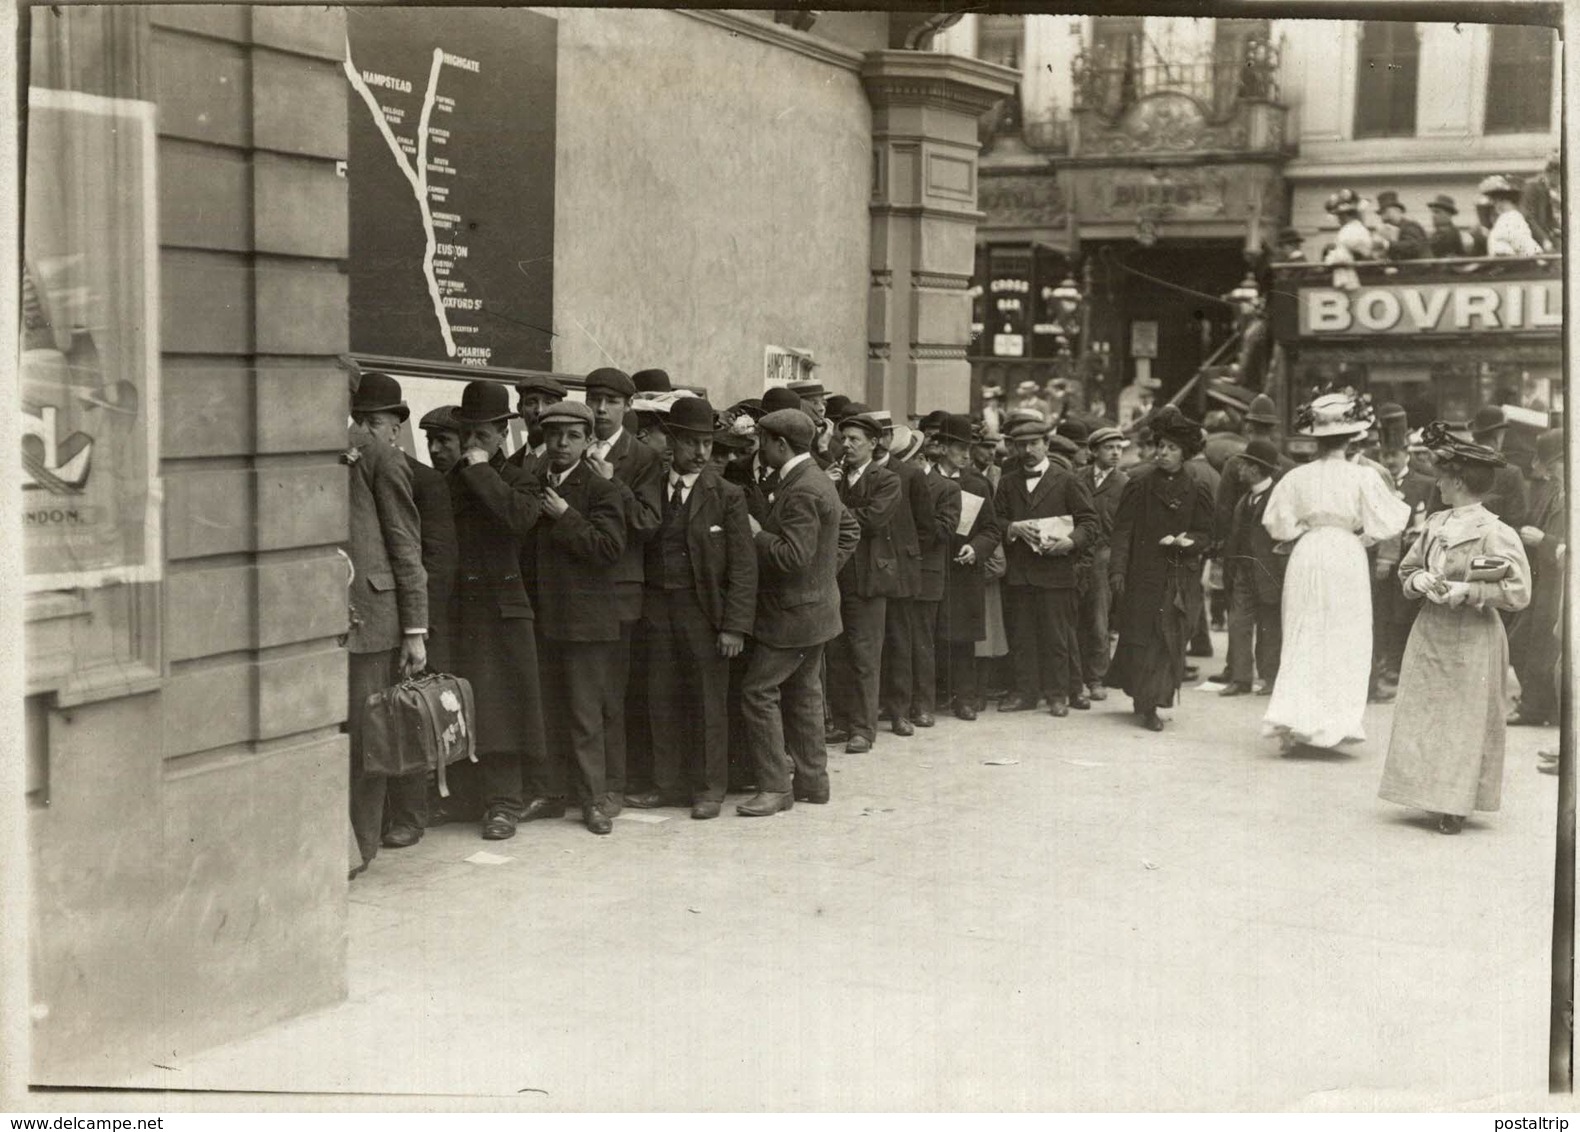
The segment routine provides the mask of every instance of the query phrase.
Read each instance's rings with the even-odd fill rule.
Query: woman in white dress
[[[1284,475],[1272,490],[1262,522],[1272,538],[1292,545],[1281,599],[1283,638],[1279,674],[1264,720],[1264,734],[1279,736],[1286,752],[1298,744],[1326,748],[1365,739],[1363,724],[1372,659],[1371,577],[1365,547],[1401,533],[1410,518],[1410,509],[1372,468],[1347,461],[1346,448],[1352,439],[1365,433],[1371,422],[1370,405],[1348,393],[1319,396],[1296,416],[1297,433],[1318,439],[1318,457]]]

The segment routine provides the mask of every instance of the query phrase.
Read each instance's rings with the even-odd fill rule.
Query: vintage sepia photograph
[[[1092,3],[750,9],[26,2],[10,13],[8,319],[21,464],[8,473],[7,622],[0,1058],[6,1110],[21,1113],[1416,1113],[1535,1114],[1572,1109],[1576,771],[1569,634],[1564,7],[1556,1]]]

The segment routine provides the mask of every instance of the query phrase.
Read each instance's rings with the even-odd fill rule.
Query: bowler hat
[[[411,411],[403,399],[401,386],[395,378],[379,371],[367,371],[362,373],[355,392],[352,397],[350,409],[354,413],[395,412],[403,422],[408,419]]]
[[[1386,190],[1378,194],[1376,202],[1379,211],[1388,207],[1397,207],[1406,212],[1406,207],[1401,201],[1397,192],[1393,190]]]
[[[1055,431],[1057,435],[1064,437],[1080,445],[1088,443],[1090,432],[1089,428],[1079,420],[1067,417],[1058,422]]]
[[[867,413],[869,410],[866,404],[862,402],[854,400],[849,400],[841,409],[839,416],[836,420],[843,421],[844,417]]]
[[[820,382],[809,380],[798,380],[787,383],[787,388],[798,396],[804,399],[825,396],[826,391]]]
[[[1470,429],[1472,436],[1478,437],[1502,430],[1508,427],[1506,418],[1501,408],[1497,406],[1484,406],[1476,412],[1470,424]]]
[[[937,433],[949,415],[945,410],[939,409],[931,412],[922,417],[918,426],[925,436]]]
[[[1097,448],[1111,441],[1125,441],[1124,435],[1118,428],[1110,426],[1103,426],[1093,431],[1087,439],[1087,443],[1090,448]]]
[[[480,380],[467,383],[464,389],[461,404],[452,417],[458,424],[465,425],[489,423],[516,418],[518,414],[509,410],[509,387],[496,382]]]
[[[971,444],[976,440],[971,420],[968,416],[961,414],[945,414],[939,424],[936,438],[946,443],[956,443]]]
[[[869,413],[847,415],[838,422],[840,430],[853,427],[864,431],[874,439],[881,438],[885,427]]]
[[[1251,401],[1244,419],[1248,422],[1269,425],[1276,425],[1280,423],[1275,402],[1265,394],[1258,394]]]
[[[547,408],[540,416],[538,423],[546,427],[552,424],[573,424],[580,423],[585,425],[590,436],[595,424],[595,416],[592,409],[584,403],[567,400]]]
[[[615,367],[603,367],[594,370],[587,375],[584,382],[586,391],[590,393],[596,389],[604,389],[625,397],[633,397],[637,390],[630,376]]]
[[[453,419],[458,407],[451,405],[444,405],[432,410],[427,413],[420,419],[419,428],[425,431],[448,431],[459,432],[461,426]]]
[[[665,426],[670,431],[681,431],[699,435],[711,435],[714,430],[714,412],[710,404],[703,397],[685,396],[674,401],[670,406]]]
[[[547,375],[533,375],[518,381],[515,387],[518,394],[524,394],[532,392],[547,394],[563,400],[568,394],[566,387],[556,379]]]
[[[804,412],[803,401],[786,387],[777,386],[767,390],[762,399],[762,404],[766,413],[771,413],[791,409]]]
[[[825,409],[828,416],[832,419],[837,420],[844,410],[851,402],[851,398],[842,394],[836,394],[828,397],[825,403]]]
[[[1457,214],[1457,207],[1453,198],[1446,194],[1438,194],[1429,201],[1427,207],[1444,211],[1450,214]]]
[[[801,408],[775,410],[768,413],[757,422],[760,431],[789,441],[798,448],[805,449],[810,446],[815,434],[815,427],[810,417]]]
[[[1270,441],[1263,438],[1255,438],[1248,442],[1241,455],[1261,465],[1271,471],[1276,471],[1279,465],[1279,453],[1277,447]]]
[[[631,381],[636,392],[668,392],[673,390],[670,377],[665,370],[656,368],[642,369],[631,375]]]

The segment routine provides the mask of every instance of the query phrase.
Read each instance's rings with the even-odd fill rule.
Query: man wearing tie
[[[667,474],[664,515],[658,531],[646,548],[643,632],[649,646],[648,697],[651,713],[655,789],[624,798],[634,809],[689,804],[694,820],[717,818],[727,788],[729,724],[727,696],[731,661],[741,654],[755,614],[757,563],[744,493],[706,466],[713,443],[714,411],[703,398],[685,397],[674,402],[665,425],[670,437],[671,467]]]
[[[1260,438],[1251,440],[1229,468],[1241,478],[1247,489],[1235,507],[1222,553],[1230,598],[1228,617],[1230,678],[1219,696],[1245,695],[1252,691],[1253,665],[1262,678],[1264,695],[1270,693],[1277,676],[1281,647],[1281,594],[1287,556],[1273,553],[1274,541],[1262,524],[1270,493],[1278,477],[1278,451],[1271,442]]]
[[[991,486],[986,478],[972,468],[973,429],[969,417],[949,414],[939,427],[940,459],[937,474],[958,486],[963,507],[969,501],[977,510],[962,535],[958,526],[950,535],[945,598],[941,604],[938,631],[942,691],[950,697],[956,718],[968,721],[976,720],[975,702],[978,692],[975,644],[986,636],[985,593],[985,564],[1000,542]]]
[[[1094,545],[1089,583],[1080,597],[1079,638],[1083,678],[1090,701],[1106,700],[1105,682],[1110,659],[1109,624],[1110,598],[1107,582],[1111,551],[1109,542],[1119,498],[1130,477],[1117,467],[1127,444],[1124,435],[1115,427],[1099,427],[1087,438],[1091,460],[1078,474],[1091,494],[1099,522],[1099,537]]]
[[[1000,711],[1032,710],[1045,694],[1052,716],[1063,717],[1069,713],[1069,691],[1077,675],[1070,670],[1079,650],[1075,635],[1078,612],[1075,564],[1078,553],[1098,538],[1098,519],[1088,490],[1074,474],[1050,461],[1047,421],[1023,417],[1010,425],[1006,434],[1018,466],[1004,473],[994,504],[1006,531],[1006,619],[1017,691],[1000,704]]]

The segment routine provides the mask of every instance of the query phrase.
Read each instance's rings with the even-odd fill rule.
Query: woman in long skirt
[[[1283,635],[1279,673],[1264,721],[1263,734],[1279,736],[1286,752],[1298,745],[1328,748],[1365,739],[1363,723],[1372,659],[1371,577],[1365,547],[1401,533],[1412,512],[1373,469],[1347,461],[1349,441],[1366,432],[1372,418],[1369,404],[1343,393],[1320,396],[1297,415],[1297,432],[1317,439],[1318,458],[1285,474],[1272,490],[1262,522],[1273,539],[1293,544],[1284,583],[1281,608]]]
[[[1441,496],[1449,509],[1429,516],[1424,533],[1405,556],[1399,572],[1406,597],[1426,601],[1414,623],[1403,658],[1391,740],[1379,797],[1436,815],[1438,831],[1455,835],[1473,810],[1494,811],[1500,807],[1504,758],[1508,647],[1500,611],[1520,611],[1530,602],[1530,566],[1520,537],[1481,505],[1504,458],[1492,449],[1450,437],[1440,422],[1427,428],[1424,440],[1435,452]]]

